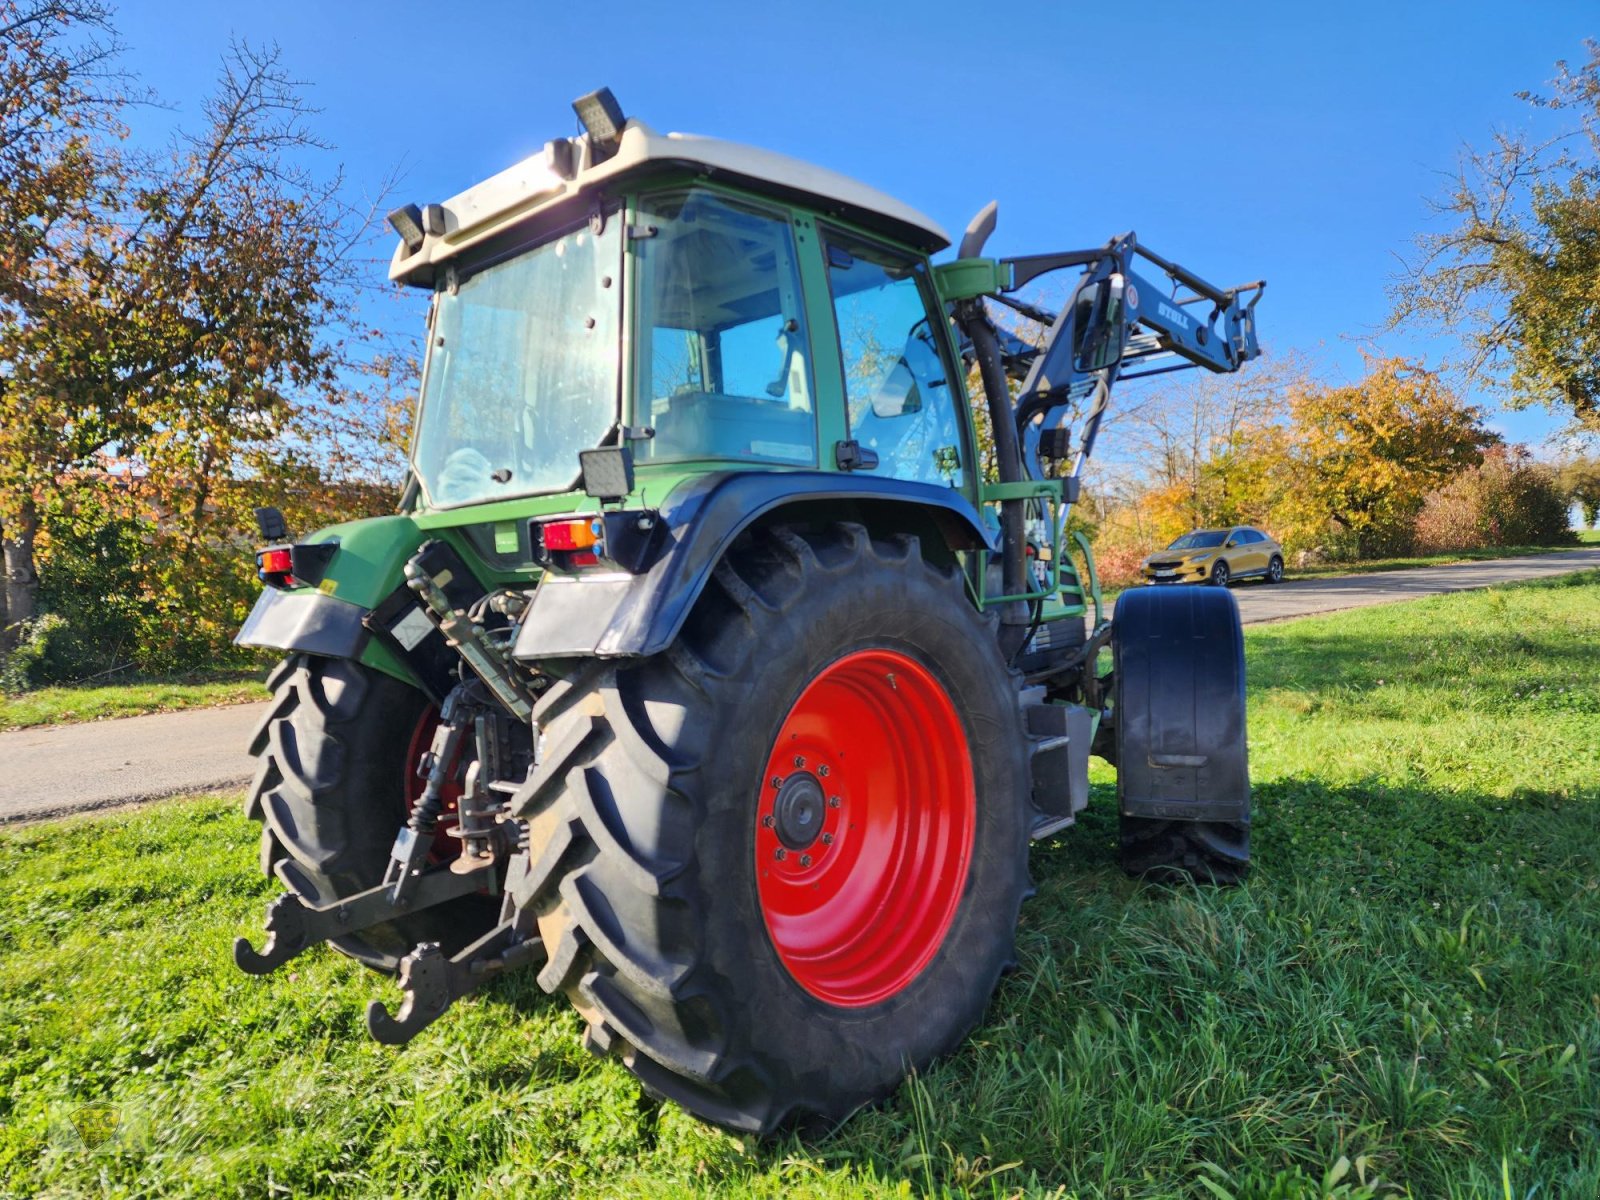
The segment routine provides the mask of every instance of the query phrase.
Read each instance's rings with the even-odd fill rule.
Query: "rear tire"
[[[382,879],[396,835],[408,816],[406,779],[416,765],[407,761],[415,731],[433,712],[429,698],[416,689],[354,661],[299,654],[287,658],[267,680],[273,694],[269,711],[251,738],[250,752],[258,758],[258,768],[246,802],[246,815],[262,823],[261,867],[268,876],[281,876],[306,903],[320,904],[376,886]],[[343,953],[383,972],[396,972],[400,959],[421,941],[437,941],[448,955],[462,948],[493,926],[500,902],[486,896],[469,896],[329,943]]]
[[[535,909],[548,957],[540,985],[567,994],[587,1022],[585,1042],[596,1053],[617,1055],[650,1092],[730,1129],[761,1133],[806,1116],[832,1123],[893,1090],[907,1074],[953,1048],[981,1018],[1001,971],[1011,965],[1018,908],[1026,893],[1028,768],[1017,681],[1000,654],[993,625],[972,607],[957,569],[926,563],[914,538],[875,542],[859,525],[818,534],[760,530],[727,555],[670,651],[632,667],[600,663],[554,688],[539,704],[542,762],[512,805],[529,816],[530,873],[512,892]],[[816,854],[815,879],[837,868],[850,878],[957,859],[927,855],[925,838],[901,837],[894,854],[859,872],[847,851],[868,792],[898,814],[915,813],[916,758],[860,763],[793,737],[791,715],[807,712],[806,689],[881,655],[907,663],[898,682],[884,671],[842,681],[883,696],[903,695],[915,675],[930,717],[879,721],[878,734],[965,769],[971,787],[946,840],[967,838],[966,866],[938,878],[907,880],[887,893],[890,908],[904,896],[947,895],[951,906],[942,928],[899,938],[905,969],[878,971],[873,948],[900,926],[888,919],[862,926],[839,944],[803,944],[830,923],[774,912],[772,886],[803,907],[812,878],[799,879],[800,854]],[[947,710],[959,734],[946,740],[939,694],[960,701]],[[811,791],[779,805],[790,772]],[[839,966],[837,954],[858,949],[853,966]]]
[[[1273,555],[1270,561],[1265,578],[1266,584],[1277,584],[1282,582],[1284,571],[1284,562],[1281,556]]]

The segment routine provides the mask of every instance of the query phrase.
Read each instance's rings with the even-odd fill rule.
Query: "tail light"
[[[323,580],[328,568],[338,549],[337,538],[326,542],[271,546],[259,550],[255,555],[258,575],[268,586],[284,588],[319,585]]]
[[[567,552],[588,550],[600,541],[603,524],[597,519],[585,518],[554,521],[542,525],[543,544],[546,550]]]
[[[272,586],[283,587],[294,587],[292,553],[290,546],[269,547],[256,553],[257,572],[262,581]]]

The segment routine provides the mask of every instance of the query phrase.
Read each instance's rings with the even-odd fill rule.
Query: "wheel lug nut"
[[[821,840],[824,845],[831,845],[834,841],[834,834],[825,832],[821,836]]]
[[[766,828],[770,829],[775,827],[775,819],[773,815],[769,814],[762,818],[762,825]]]
[[[827,777],[830,773],[830,767],[826,764],[820,764],[817,770],[820,777]]]
[[[784,780],[782,776],[774,775],[769,782],[774,789],[781,789]]]
[[[812,865],[812,855],[806,854],[801,856],[800,863],[801,867],[808,867]]]
[[[801,756],[796,755],[793,761],[795,768],[803,768],[805,764],[805,759]]]
[[[828,798],[828,807],[838,809],[841,804],[841,800],[839,796],[835,795]]]
[[[781,847],[776,850],[774,856],[775,860],[780,861],[786,860],[787,855],[787,851]]]

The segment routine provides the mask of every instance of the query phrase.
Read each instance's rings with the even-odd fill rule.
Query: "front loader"
[[[1258,354],[1253,314],[1262,284],[1220,290],[1125,234],[1095,248],[1009,260],[984,256],[995,206],[975,218],[953,260],[931,261],[950,241],[926,216],[853,180],[758,149],[650,130],[601,90],[575,105],[586,131],[445,202],[397,209],[391,279],[432,293],[410,477],[397,515],[339,525],[291,543],[274,510],[263,510],[262,592],[238,642],[282,651],[247,808],[262,826],[261,865],[287,888],[268,910],[266,944],[236,943],[238,966],[265,974],[321,941],[398,978],[404,1002],[367,1010],[373,1037],[402,1044],[487,980],[522,969],[574,1003],[594,1053],[617,1056],[647,1089],[725,1127],[763,1133],[797,1119],[840,1120],[955,1044],[977,1023],[1012,952],[1019,907],[1029,893],[1028,842],[1068,827],[1087,802],[1091,752],[1117,765],[1123,865],[1132,872],[1232,883],[1247,870],[1249,817],[1242,639],[1228,592],[1184,587],[1126,592],[1105,620],[1088,544],[1066,530],[1115,383],[1185,366],[1232,372]],[[1069,272],[1067,303],[1048,312],[1018,294],[1047,272]],[[975,367],[994,440],[987,476],[965,378]],[[994,323],[996,304],[1038,327],[1028,338]]]

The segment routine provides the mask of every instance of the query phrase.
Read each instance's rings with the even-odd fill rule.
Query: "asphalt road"
[[[244,749],[267,705],[251,704],[0,733],[0,822],[29,820],[183,794],[243,787],[253,775],[253,764]],[[1600,546],[1553,554],[1411,570],[1299,581],[1290,578],[1277,587],[1244,582],[1232,588],[1245,623],[1265,622],[1600,568]]]

